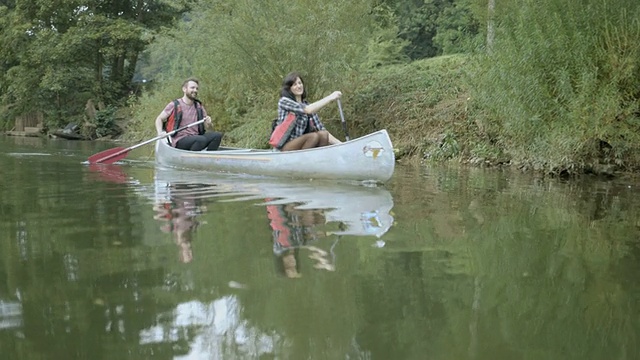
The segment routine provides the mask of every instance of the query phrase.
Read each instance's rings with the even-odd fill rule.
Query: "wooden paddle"
[[[178,132],[193,126],[203,123],[206,120],[204,119],[198,121],[177,129],[165,134],[161,135],[138,144],[127,148],[118,147],[106,150],[99,153],[93,155],[88,158],[88,162],[91,164],[101,163],[106,164],[112,164],[126,157],[130,151],[134,149],[147,144],[167,137],[172,136]]]
[[[341,119],[342,125],[345,135],[346,140],[349,141],[350,139],[347,128],[346,122],[344,117],[342,108],[341,104],[340,99],[337,99],[337,102]]]

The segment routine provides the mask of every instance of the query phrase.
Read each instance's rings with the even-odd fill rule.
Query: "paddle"
[[[337,99],[337,102],[341,119],[343,129],[345,133],[345,137],[348,142],[350,139],[347,128],[345,119],[343,113],[342,107],[341,104],[340,99]]]
[[[95,154],[88,158],[88,162],[91,164],[101,163],[108,164],[112,164],[126,157],[130,151],[134,149],[147,144],[173,135],[180,131],[199,124],[204,122],[206,120],[204,119],[198,121],[164,134],[127,148],[118,147],[106,150],[99,153]]]

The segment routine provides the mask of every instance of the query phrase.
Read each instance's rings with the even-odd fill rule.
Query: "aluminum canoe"
[[[339,144],[305,150],[282,152],[270,150],[221,147],[218,151],[187,151],[173,148],[164,140],[157,141],[155,154],[157,163],[161,165],[179,168],[186,168],[269,176],[312,179],[331,179],[385,182],[392,177],[395,165],[395,158],[391,141],[386,130],[382,130]]]

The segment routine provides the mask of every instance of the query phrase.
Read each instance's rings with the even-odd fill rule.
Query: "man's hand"
[[[212,126],[212,120],[210,116],[208,116],[204,118],[204,124],[207,125]]]

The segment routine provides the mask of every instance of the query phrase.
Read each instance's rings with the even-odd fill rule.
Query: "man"
[[[194,78],[189,78],[182,84],[183,97],[170,102],[158,116],[155,121],[155,125],[158,135],[162,135],[166,133],[204,119],[204,124],[210,127],[212,126],[212,120],[207,114],[201,103],[196,99],[199,85],[199,81]],[[220,144],[223,134],[219,132],[205,132],[205,126],[201,124],[198,126],[193,126],[176,133],[170,137],[170,142],[173,147],[184,150],[199,151],[204,149],[211,150],[217,150]]]

